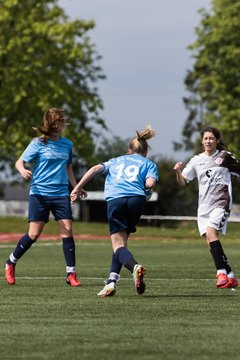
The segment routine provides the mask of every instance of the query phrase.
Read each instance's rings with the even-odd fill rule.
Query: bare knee
[[[118,248],[123,247],[127,247],[127,242],[128,236],[126,232],[119,232],[111,235],[112,247],[114,252],[116,252]]]
[[[60,227],[60,236],[63,237],[71,237],[73,236],[72,231],[72,230],[71,226],[65,225],[67,224],[62,224]]]
[[[63,237],[71,237],[73,236],[72,229],[72,223],[71,221],[61,220],[60,219],[59,224],[60,236]]]
[[[216,229],[210,227],[208,228],[207,229],[205,236],[207,240],[208,243],[218,240],[218,233]]]
[[[64,231],[60,231],[60,235],[62,238],[71,237],[73,236],[72,231],[70,231],[66,229]]]
[[[44,222],[40,221],[38,222],[30,222],[29,227],[29,229],[28,234],[30,238],[34,241],[36,241],[39,237],[40,236],[42,231],[45,224]]]
[[[28,233],[29,237],[33,240],[31,241],[37,241],[37,240],[39,237],[41,233],[42,232],[38,233],[34,232],[30,232]]]

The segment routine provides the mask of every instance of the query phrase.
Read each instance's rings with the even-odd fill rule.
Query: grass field
[[[83,285],[78,288],[68,287],[65,283],[65,268],[60,241],[39,241],[17,264],[17,279],[15,287],[7,285],[4,280],[3,264],[16,243],[0,243],[0,260],[2,267],[0,274],[0,302],[1,306],[0,327],[0,359],[55,359],[59,360],[72,359],[150,360],[154,359],[173,360],[213,360],[240,359],[240,353],[238,340],[240,327],[240,289],[233,292],[229,289],[219,290],[215,288],[215,272],[209,251],[205,243],[199,237],[194,224],[184,224],[175,228],[165,228],[140,227],[136,235],[141,236],[146,235],[145,240],[129,240],[129,247],[139,262],[146,266],[146,293],[141,296],[136,294],[131,276],[127,270],[123,268],[121,280],[117,288],[117,296],[101,299],[96,295],[101,288],[108,272],[111,253],[110,241],[94,240],[94,234],[107,234],[107,226],[103,224],[84,224],[74,223],[75,233],[88,233],[93,235],[90,241],[76,241],[78,273]],[[229,224],[228,235],[223,239],[224,248],[236,273],[240,277],[240,224]],[[26,222],[21,219],[0,219],[0,232],[26,232]],[[47,225],[45,232],[53,235],[56,231],[56,223],[52,222]]]

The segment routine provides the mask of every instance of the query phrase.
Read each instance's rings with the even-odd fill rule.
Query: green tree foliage
[[[103,138],[100,145],[97,150],[96,155],[98,158],[100,162],[105,161],[106,161],[111,158],[117,157],[121,155],[126,154],[128,151],[128,147],[130,139],[123,139],[118,136],[113,136],[111,139]]]
[[[197,211],[198,193],[198,189],[196,181],[191,182],[186,186],[182,188],[177,184],[175,173],[173,169],[175,162],[166,158],[162,158],[154,161],[157,163],[159,171],[159,182],[157,187],[158,195],[158,213],[162,215],[173,215],[192,216],[196,216]]]
[[[35,134],[31,127],[40,124],[44,112],[50,107],[59,107],[64,109],[71,124],[66,129],[64,135],[70,138],[74,143],[76,159],[84,159],[91,162],[94,151],[94,131],[105,127],[104,121],[99,117],[99,111],[103,106],[96,87],[96,82],[104,78],[102,70],[98,64],[100,57],[96,52],[95,45],[91,43],[88,33],[95,25],[93,21],[78,20],[70,21],[61,8],[57,4],[57,0],[0,0],[0,138],[1,160],[12,165]]]
[[[194,61],[192,69],[188,71],[185,81],[186,88],[190,95],[184,99],[189,114],[184,126],[182,134],[183,136],[185,149],[190,149],[199,150],[199,141],[196,141],[196,133],[199,134],[200,129],[207,125],[218,127],[222,132],[224,141],[228,144],[231,151],[237,155],[240,151],[239,133],[240,133],[240,38],[240,0],[212,0],[211,9],[208,11],[202,9],[200,12],[202,18],[200,24],[196,29],[197,39],[189,48],[192,53]]]
[[[127,153],[128,147],[129,139],[123,139],[118,136],[114,136],[111,138],[107,138],[102,135],[99,146],[97,146],[95,151],[94,156],[95,163],[93,164],[89,164],[90,166],[97,163],[101,163],[106,161],[112,158],[114,158]],[[86,186],[86,190],[103,191],[106,174],[99,174],[92,179]],[[87,169],[87,167],[81,167],[79,172],[76,175],[80,178]]]

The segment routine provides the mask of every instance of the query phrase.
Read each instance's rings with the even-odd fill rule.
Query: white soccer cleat
[[[100,297],[114,296],[116,293],[116,286],[115,282],[111,282],[111,283],[105,285],[104,287],[97,295]]]
[[[139,295],[143,294],[145,291],[146,286],[144,280],[144,276],[146,271],[144,267],[142,265],[136,264],[134,267],[133,274],[133,278],[136,290]]]

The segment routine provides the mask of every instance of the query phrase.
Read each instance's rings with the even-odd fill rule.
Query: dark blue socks
[[[30,238],[28,234],[25,234],[19,241],[14,251],[10,256],[10,259],[8,259],[7,263],[11,264],[12,263],[16,263],[18,259],[20,259],[24,254],[32,245],[35,241],[34,241]]]
[[[129,271],[133,272],[133,269],[134,267],[137,263],[133,257],[133,256],[130,251],[126,248],[125,247],[121,247],[117,249],[116,253],[115,253],[120,263],[126,267]]]
[[[119,260],[117,255],[114,252],[112,255],[112,260],[109,273],[113,272],[119,274],[120,274],[120,270],[121,272],[122,265]]]
[[[67,268],[68,267],[75,267],[75,243],[73,237],[70,237],[66,238],[62,238],[62,242],[63,250],[64,255]]]

